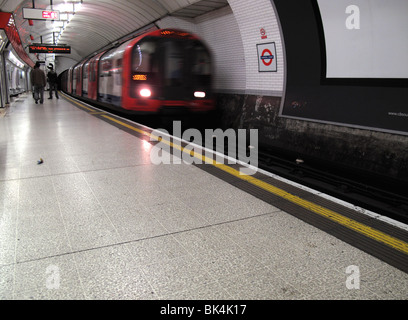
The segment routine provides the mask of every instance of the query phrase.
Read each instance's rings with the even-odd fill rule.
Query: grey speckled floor
[[[92,116],[63,100],[46,100],[44,105],[35,105],[30,97],[22,95],[0,119],[0,299],[298,299],[407,299],[408,275],[353,247],[305,223],[193,166],[187,165],[154,165],[149,162],[151,145]],[[358,266],[354,269],[346,271],[349,266]],[[41,157],[44,164],[36,164]]]

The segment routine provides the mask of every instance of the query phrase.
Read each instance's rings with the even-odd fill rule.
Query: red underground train
[[[160,29],[142,34],[115,47],[98,53],[63,72],[61,76],[61,90],[73,96],[110,108],[135,113],[157,114],[168,111],[208,112],[215,109],[215,102],[212,91],[212,64],[210,51],[198,36],[181,30],[173,29]]]

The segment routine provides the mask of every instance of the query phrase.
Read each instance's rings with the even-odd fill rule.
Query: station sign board
[[[59,11],[51,10],[40,9],[28,8],[22,8],[23,12],[23,17],[24,19],[37,20],[60,20],[60,15]]]
[[[276,48],[274,41],[269,43],[267,43],[257,44],[258,60],[258,71],[261,72],[276,72],[277,70]]]
[[[35,45],[29,45],[29,53],[42,53],[61,54],[70,54],[71,52],[71,47],[69,46],[60,46],[41,44],[37,44]]]

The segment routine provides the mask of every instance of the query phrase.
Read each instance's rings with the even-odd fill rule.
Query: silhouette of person
[[[49,84],[49,98],[47,99],[52,99],[52,95],[53,91],[55,91],[55,95],[58,100],[59,98],[58,94],[57,81],[57,74],[53,69],[53,65],[50,63],[48,67],[50,70],[47,75],[47,77]]]
[[[44,71],[40,69],[40,63],[41,62],[37,61],[34,68],[31,73],[30,76],[31,82],[34,88],[34,95],[35,103],[38,104],[38,100],[40,100],[41,105],[42,104],[44,100],[44,89],[46,85],[46,77]]]

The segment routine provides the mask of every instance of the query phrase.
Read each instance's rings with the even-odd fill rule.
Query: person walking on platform
[[[49,84],[49,98],[47,99],[52,99],[52,92],[55,91],[55,95],[58,100],[59,98],[58,94],[57,81],[57,74],[53,69],[53,65],[50,63],[48,67],[50,70],[47,75],[47,77]]]
[[[42,104],[44,100],[44,88],[46,85],[46,77],[44,71],[40,69],[40,63],[41,62],[37,61],[34,68],[30,74],[31,82],[34,88],[34,95],[35,103],[38,104],[38,100],[40,100],[41,105]]]

